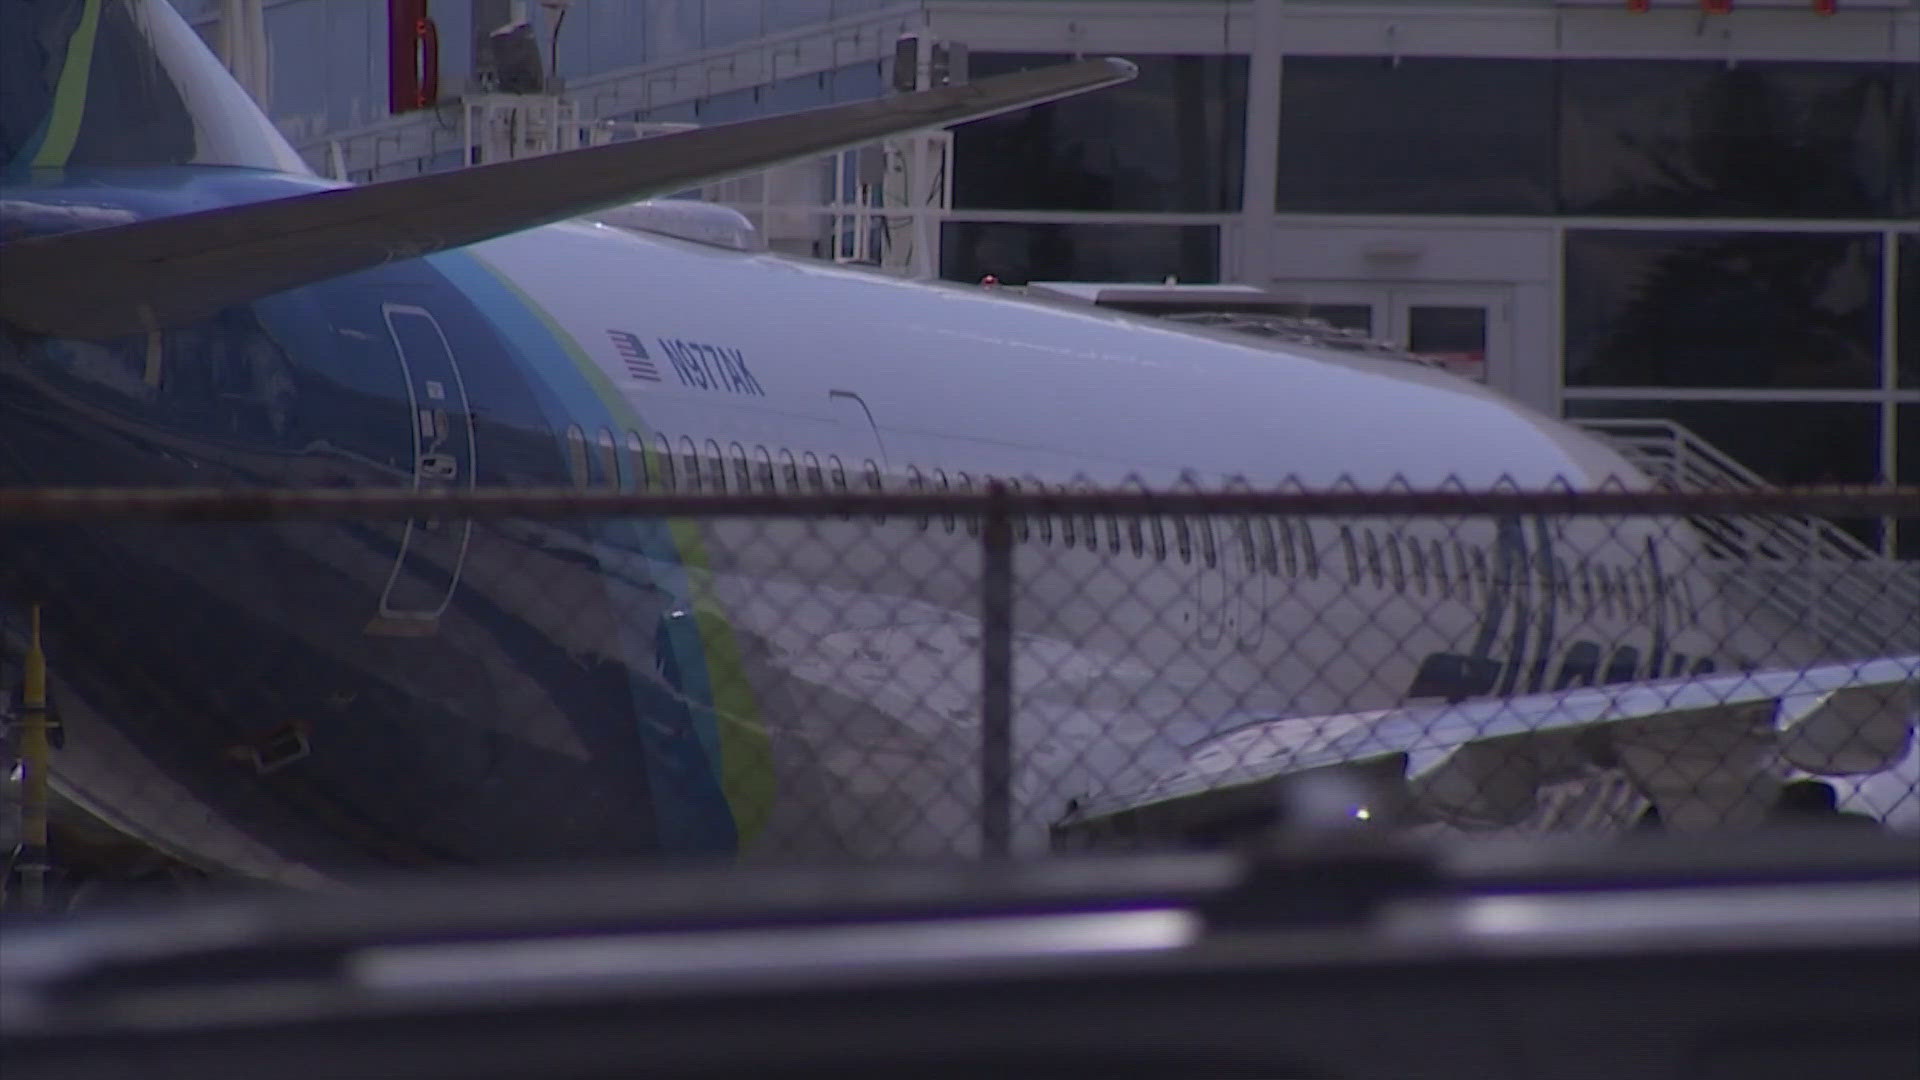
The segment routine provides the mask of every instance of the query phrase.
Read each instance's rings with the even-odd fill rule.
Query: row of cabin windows
[[[1647,619],[1661,604],[1674,625],[1698,617],[1688,582],[1665,574],[1657,582],[1641,568],[1528,557],[1514,577],[1490,569],[1486,548],[1472,544],[1403,536],[1396,532],[1342,525],[1338,528],[1348,582],[1448,600],[1487,602],[1496,583],[1503,588],[1517,581],[1535,600],[1553,594],[1561,607],[1593,617]],[[724,452],[717,441],[655,435],[651,443],[632,430],[622,439],[604,428],[590,447],[586,433],[576,425],[568,430],[569,467],[576,486],[603,485],[629,491],[816,493],[849,491],[848,470],[838,455],[799,454],[730,442]],[[1014,521],[1015,542],[1099,551],[1168,560],[1218,567],[1221,552],[1210,517],[1051,515],[1019,515]],[[1238,516],[1228,522],[1229,543],[1238,543],[1242,565],[1276,576],[1319,578],[1321,567],[1318,546],[1308,523],[1291,519]],[[905,487],[912,492],[965,493],[985,489],[996,477],[907,466]],[[939,514],[942,531],[980,535],[978,516]],[[859,481],[868,491],[883,491],[882,471],[871,459],[860,462]],[[1010,492],[1049,490],[1042,481],[1003,479]],[[932,529],[934,515],[916,515],[920,531]]]

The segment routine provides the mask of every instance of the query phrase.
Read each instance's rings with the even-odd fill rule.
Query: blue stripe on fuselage
[[[650,634],[627,619],[617,619],[625,657],[652,656],[665,685],[634,674],[632,680],[662,848],[671,854],[715,854],[735,851],[738,840],[732,811],[719,783],[720,761],[707,668],[697,633],[674,632],[680,611],[690,607],[689,586],[679,554],[665,523],[610,519],[589,527],[595,539],[617,549],[643,553],[660,589],[681,601]],[[567,419],[589,433],[602,428],[618,432],[639,427],[625,402],[608,402],[594,387],[540,313],[473,254],[457,251],[432,255],[427,260],[476,305],[522,361],[526,374],[555,396]]]

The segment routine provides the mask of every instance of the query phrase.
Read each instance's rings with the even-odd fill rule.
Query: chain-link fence
[[[736,495],[88,490],[0,492],[7,695],[17,737],[31,610],[40,614],[50,692],[53,790],[74,807],[193,861],[286,878],[293,867],[718,855],[803,859],[1027,853],[1109,844],[1212,842],[1294,826],[1483,832],[1746,828],[1785,818],[1920,828],[1913,739],[1920,660],[1920,577],[1913,566],[1833,555],[1810,520],[1913,514],[1915,490],[1721,493],[1085,490],[962,478],[895,494],[757,494],[750,475]]]

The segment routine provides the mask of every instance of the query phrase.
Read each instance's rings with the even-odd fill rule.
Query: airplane
[[[1596,437],[1466,380],[1407,361],[1303,346],[770,255],[722,209],[644,201],[894,134],[962,122],[1126,81],[1132,65],[1099,59],[861,103],[358,187],[316,178],[165,0],[9,1],[0,46],[0,485],[477,489],[525,485],[668,492],[1107,487],[1650,487],[1652,482]],[[977,520],[936,514],[824,520],[451,520],[140,524],[9,521],[0,536],[7,652],[24,651],[23,606],[40,605],[62,739],[51,768],[62,797],[157,850],[220,873],[314,888],[370,867],[977,853]],[[1670,518],[1426,520],[1031,516],[1018,523],[1016,850],[1047,851],[1062,816],[1193,769],[1195,750],[1284,721],[1312,748],[1444,702],[1500,701],[1501,747],[1546,732],[1535,772],[1624,769],[1661,810],[1751,821],[1794,768],[1844,777],[1884,772],[1913,746],[1914,656],[1771,676],[1743,671],[1694,532]],[[1708,734],[1744,753],[1715,786],[1659,784],[1673,732]],[[1523,813],[1512,805],[1424,809],[1477,826]],[[1567,719],[1580,688],[1639,696]],[[1435,759],[1455,765],[1491,743],[1469,730]],[[1784,717],[1756,741],[1751,705]]]

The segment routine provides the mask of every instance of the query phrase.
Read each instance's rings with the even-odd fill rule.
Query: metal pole
[[[41,639],[39,604],[30,607],[30,627],[24,674],[21,758],[22,780],[22,841],[17,865],[21,876],[23,905],[29,910],[40,910],[45,904],[45,878],[48,867],[48,773],[50,750],[47,726],[46,665]]]
[[[1005,857],[1011,851],[1012,691],[1013,528],[1007,504],[1008,490],[997,481],[989,485],[982,535],[981,621],[982,660],[981,683],[981,852],[987,858]]]

